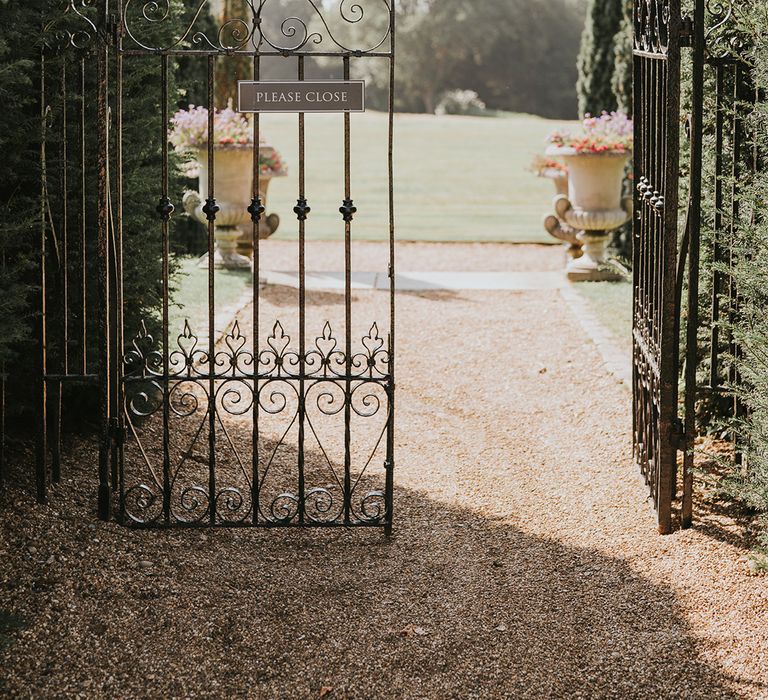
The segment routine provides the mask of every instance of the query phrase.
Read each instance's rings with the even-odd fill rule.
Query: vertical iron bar
[[[115,380],[117,384],[117,405],[115,409],[119,419],[118,429],[124,431],[124,411],[123,356],[124,349],[123,272],[123,111],[123,66],[122,43],[122,3],[119,3],[120,11],[118,42],[116,60],[116,86],[115,90],[116,108],[116,171],[116,196],[117,200],[116,213],[116,226],[117,232],[116,245],[117,269],[116,276],[117,340],[118,358],[116,363],[117,373]],[[118,448],[117,458],[119,495],[119,517],[122,523],[125,517],[124,456],[124,447],[122,439]]]
[[[39,344],[37,356],[37,386],[35,426],[36,434],[36,491],[38,503],[47,503],[47,351],[46,254],[46,241],[47,231],[45,214],[46,208],[46,182],[47,174],[46,151],[46,130],[47,110],[45,93],[46,85],[46,63],[44,54],[41,54],[40,105],[40,169],[41,185],[39,209],[40,224],[39,241],[39,278],[40,284],[39,301],[38,334]]]
[[[390,45],[391,52],[390,59],[388,118],[388,154],[387,161],[388,175],[389,243],[390,312],[389,355],[389,422],[387,436],[385,500],[385,536],[389,537],[392,533],[393,524],[394,460],[395,400],[395,349],[396,327],[395,304],[396,285],[395,252],[394,170],[394,115],[395,81],[396,17],[395,4],[393,1],[390,5],[390,30],[391,34]]]
[[[684,444],[683,469],[683,493],[681,509],[681,524],[684,529],[692,525],[692,510],[694,447],[696,428],[696,416],[695,411],[697,386],[696,373],[697,368],[700,241],[702,176],[704,53],[705,49],[704,20],[704,0],[696,0],[694,23],[692,80],[691,153],[688,221],[689,225],[689,269],[687,335],[686,340]]]
[[[351,218],[346,216],[344,227],[345,283],[345,368],[346,378],[345,382],[344,441],[344,518],[346,525],[350,524],[351,516],[351,414],[352,392],[351,376],[352,372],[352,319],[351,262]],[[350,113],[345,111],[343,123],[344,155],[344,190],[345,204],[351,205],[351,163],[350,152],[351,140],[350,136],[351,124]],[[350,78],[350,55],[345,55],[343,59],[343,79],[347,82]]]
[[[171,484],[170,469],[170,402],[169,391],[170,387],[169,344],[169,297],[170,271],[169,214],[163,213],[161,219],[162,251],[162,305],[163,383],[163,514],[166,524],[170,521]],[[168,54],[163,54],[160,59],[161,66],[161,126],[160,130],[162,161],[161,184],[161,205],[168,209],[169,195],[168,140],[167,134],[168,122]]]
[[[88,374],[88,348],[87,313],[88,309],[87,298],[87,269],[86,265],[87,247],[87,205],[86,194],[87,190],[86,171],[86,104],[85,100],[86,86],[86,78],[85,57],[80,60],[80,160],[81,176],[80,187],[81,191],[80,204],[80,254],[82,307],[81,311],[82,353],[82,375]]]
[[[305,418],[306,414],[305,395],[305,376],[306,330],[305,305],[306,301],[305,278],[305,215],[299,215],[299,347],[300,363],[299,395],[298,456],[298,514],[300,524],[304,524],[305,518]],[[298,118],[299,160],[299,202],[306,202],[305,181],[305,113],[299,113]],[[300,55],[298,59],[298,80],[303,82],[305,72],[304,57]]]
[[[59,271],[59,295],[62,330],[62,343],[60,365],[63,375],[69,374],[68,354],[69,350],[68,297],[68,192],[67,169],[68,159],[67,136],[67,87],[66,83],[67,65],[66,61],[61,61],[60,87],[62,119],[60,177],[61,194],[61,253]],[[61,451],[63,382],[59,381],[54,384],[53,401],[52,440],[52,483],[59,483],[61,478]]]
[[[722,283],[722,273],[719,269],[719,264],[722,260],[723,204],[723,182],[724,115],[724,72],[722,64],[718,63],[715,68],[716,96],[716,104],[715,113],[716,123],[714,165],[715,170],[714,177],[715,203],[713,239],[713,254],[714,260],[711,305],[710,376],[709,381],[710,389],[714,392],[718,392],[722,385],[719,372],[720,314],[720,298]]]
[[[62,282],[61,299],[63,330],[63,371],[65,375],[69,375],[69,312],[68,295],[69,291],[68,266],[68,171],[68,143],[67,136],[68,114],[67,104],[68,100],[67,81],[67,63],[63,60],[61,68],[62,115],[61,176],[62,198]]]
[[[215,56],[211,54],[207,57],[208,79],[207,83],[208,123],[208,139],[207,150],[208,172],[208,331],[208,361],[209,381],[208,386],[209,400],[208,407],[209,429],[209,524],[214,525],[216,521],[216,438],[215,373],[214,359],[215,353],[215,276],[214,272],[215,240],[215,207],[214,148],[215,130],[214,126],[215,108]]]
[[[739,299],[734,272],[737,262],[736,246],[741,214],[740,199],[741,190],[740,183],[744,137],[744,127],[741,104],[745,67],[741,61],[736,60],[734,70],[733,101],[733,143],[731,183],[731,218],[729,230],[729,304],[728,308],[729,346],[731,357],[731,365],[729,375],[729,381],[732,387],[738,386],[739,380],[737,362],[741,352],[732,330],[738,313]],[[730,437],[734,447],[736,465],[743,463],[738,432],[734,429]],[[732,402],[733,419],[738,419],[741,415],[741,403],[738,396],[734,391]]]
[[[253,225],[252,234],[252,253],[253,257],[252,268],[252,331],[253,375],[252,438],[252,523],[258,525],[260,496],[259,451],[259,360],[260,344],[259,340],[260,326],[260,229],[262,213],[260,166],[260,113],[256,112],[253,116],[253,168],[252,181],[253,185],[252,202],[253,207],[252,216]],[[260,57],[257,50],[253,58],[253,79],[257,82],[260,78]],[[256,35],[254,30],[254,41]]]
[[[109,268],[110,254],[108,209],[109,205],[108,179],[109,137],[108,130],[107,85],[108,48],[106,43],[99,43],[97,50],[97,70],[98,74],[97,101],[97,123],[98,145],[97,163],[98,183],[97,209],[98,251],[97,258],[100,300],[99,329],[100,361],[99,378],[101,438],[99,448],[99,471],[98,514],[100,519],[108,521],[111,511],[110,460],[111,435],[110,430],[111,408],[111,393],[110,318],[111,314]]]
[[[677,390],[679,362],[679,339],[674,332],[677,327],[676,291],[678,194],[680,85],[680,36],[682,19],[679,0],[670,0],[669,45],[666,55],[663,103],[663,119],[669,126],[665,131],[662,149],[664,184],[662,192],[664,197],[663,221],[661,228],[660,261],[661,281],[659,317],[661,329],[661,343],[659,355],[661,404],[659,410],[660,463],[658,467],[659,481],[658,495],[659,499],[658,514],[659,531],[665,535],[672,531],[672,505],[676,472],[677,446],[674,434],[678,421]]]
[[[633,337],[638,332],[640,272],[642,245],[643,200],[636,186],[634,190],[633,235],[632,260],[633,290],[632,319],[633,347],[633,372],[632,383],[633,389],[632,416],[633,454],[637,462],[641,463],[638,441],[640,417],[638,407],[639,381],[637,340]],[[643,93],[642,58],[633,54],[633,105],[634,109],[633,132],[634,151],[633,156],[633,182],[638,185],[645,174],[642,169],[643,149],[643,122],[644,116]],[[635,40],[633,34],[633,46]]]

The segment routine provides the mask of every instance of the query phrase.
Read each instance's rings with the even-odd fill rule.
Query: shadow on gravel
[[[35,507],[27,493],[11,487],[1,494],[0,577],[4,609],[29,623],[29,630],[8,632],[14,641],[0,651],[0,689],[4,696],[55,697],[82,693],[84,697],[423,698],[738,697],[724,672],[703,662],[673,592],[638,575],[626,564],[593,551],[535,537],[513,527],[401,488],[397,491],[396,536],[389,542],[377,531],[214,531],[136,532],[92,519],[94,454],[88,453],[54,494],[51,507]]]
[[[295,313],[297,296],[299,292],[298,288],[289,286],[270,284],[265,286],[261,287],[259,294],[262,299],[278,307],[288,307]],[[343,290],[339,292],[329,291],[311,290],[307,292],[307,304],[313,306],[320,306],[343,305],[345,302],[345,296]],[[353,295],[351,299],[353,303],[358,299]]]
[[[758,538],[760,530],[759,514],[742,502],[737,501],[730,495],[720,492],[714,485],[722,484],[731,475],[723,463],[707,455],[702,454],[696,466],[700,473],[697,483],[694,488],[694,518],[693,527],[712,539],[723,542],[747,552],[754,550],[759,544]]]

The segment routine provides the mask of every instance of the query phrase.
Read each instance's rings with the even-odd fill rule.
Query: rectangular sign
[[[238,112],[279,112],[300,113],[323,112],[365,112],[365,80],[346,81],[327,80],[325,81],[238,81]]]

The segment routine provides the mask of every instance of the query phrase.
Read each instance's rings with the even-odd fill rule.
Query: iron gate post
[[[110,427],[111,413],[111,318],[109,260],[110,253],[109,236],[109,187],[108,170],[109,166],[108,83],[107,75],[109,55],[108,43],[101,32],[97,35],[97,137],[98,143],[97,166],[97,258],[99,301],[99,313],[98,317],[100,354],[99,373],[99,418],[100,432],[98,474],[99,479],[98,498],[98,517],[103,520],[109,520],[111,513],[110,461],[113,435]],[[106,5],[105,1],[100,25],[103,29],[106,25]]]
[[[699,317],[698,310],[702,181],[702,164],[705,39],[705,11],[704,0],[696,0],[693,24],[692,46],[693,52],[691,117],[690,124],[690,177],[688,221],[688,311],[686,338],[684,443],[683,472],[683,489],[681,513],[681,524],[684,529],[692,525],[692,510],[694,447],[696,430],[697,360]]]
[[[41,184],[39,218],[40,229],[37,253],[39,257],[39,279],[40,283],[39,298],[37,365],[37,372],[35,392],[35,463],[36,495],[38,503],[43,504],[47,502],[47,385],[46,381],[47,365],[46,272],[46,242],[47,232],[46,219],[47,177],[46,154],[46,130],[47,112],[45,95],[46,75],[45,54],[43,49],[41,53],[40,100],[40,178]]]
[[[680,0],[634,0],[634,40],[635,120],[634,168],[636,188],[634,233],[635,237],[633,308],[633,424],[634,453],[654,501],[659,530],[663,535],[672,531],[672,508],[675,497],[679,438],[678,399],[679,343],[679,306],[677,302],[679,135],[681,40],[683,29]]]

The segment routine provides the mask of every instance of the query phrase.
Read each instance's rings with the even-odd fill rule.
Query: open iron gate
[[[646,482],[657,513],[660,533],[673,531],[676,501],[680,501],[679,522],[684,528],[691,524],[693,450],[697,357],[699,238],[701,207],[701,149],[704,36],[704,1],[696,0],[693,17],[683,16],[680,0],[634,0],[634,107],[635,129],[634,162],[635,196],[633,282],[633,452]],[[682,48],[692,47],[692,79],[691,110],[687,122],[690,180],[684,234],[678,235],[678,220],[680,181],[681,80]],[[685,349],[685,416],[680,418],[679,396],[682,296],[687,286],[687,328],[682,344]],[[683,451],[683,477],[678,481],[678,453]]]
[[[58,57],[55,76],[43,76],[43,164],[52,130],[60,134],[63,170],[60,207],[53,204],[44,172],[43,199],[48,210],[41,233],[42,287],[40,394],[38,405],[38,497],[45,499],[49,448],[54,457],[53,480],[58,478],[61,396],[67,383],[97,383],[100,399],[99,514],[134,526],[369,526],[391,531],[394,463],[394,332],[395,328],[393,170],[394,7],[390,0],[377,0],[369,9],[340,2],[331,21],[327,5],[306,0],[310,20],[290,16],[279,19],[277,37],[264,30],[265,12],[281,12],[279,1],[241,0],[242,11],[211,30],[198,26],[210,0],[159,3],[140,0],[69,1],[63,14],[49,23],[47,52]],[[172,321],[170,225],[181,197],[169,187],[172,152],[169,146],[173,62],[179,59],[198,61],[205,67],[209,135],[213,127],[218,62],[232,60],[250,64],[248,79],[260,80],[264,60],[280,60],[292,65],[297,81],[305,81],[307,64],[319,58],[350,79],[362,61],[384,61],[388,106],[381,152],[387,215],[380,223],[388,238],[388,289],[382,317],[361,324],[354,314],[352,255],[355,205],[351,149],[354,119],[349,112],[337,115],[343,146],[343,169],[338,186],[338,225],[344,241],[342,313],[332,322],[315,320],[307,287],[307,233],[312,229],[311,192],[307,192],[307,115],[297,114],[294,134],[298,143],[296,225],[297,286],[293,318],[263,319],[259,276],[261,228],[265,223],[259,154],[262,116],[253,117],[252,196],[248,209],[253,255],[251,313],[222,331],[216,324],[215,229],[222,195],[217,196],[214,140],[209,139],[206,152],[207,194],[203,207],[208,231],[207,320],[203,329]],[[156,125],[163,156],[152,201],[143,202],[161,230],[161,248],[145,252],[162,258],[161,305],[155,334],[143,323],[124,329],[123,258],[125,253],[124,206],[124,114],[132,95],[124,88],[137,61],[154,65],[152,82],[160,94]],[[371,13],[379,31],[375,46],[358,46],[353,30],[342,35],[335,25],[353,29]],[[99,358],[87,357],[89,318],[98,317]],[[99,266],[97,290],[85,280],[90,250]],[[64,334],[61,348],[51,349],[44,340],[52,324]],[[86,180],[95,160],[97,196],[92,203],[86,198]],[[82,186],[77,216],[70,212],[73,184]],[[66,93],[73,74],[78,87],[74,109]],[[98,130],[95,153],[86,153],[89,129]],[[78,279],[72,281],[68,255],[79,260]],[[50,108],[50,92],[61,98],[54,118]],[[79,154],[75,165],[69,164],[66,144]],[[86,220],[92,218],[94,236],[88,241]],[[55,269],[45,269],[55,248]],[[67,235],[76,222],[80,236]]]

